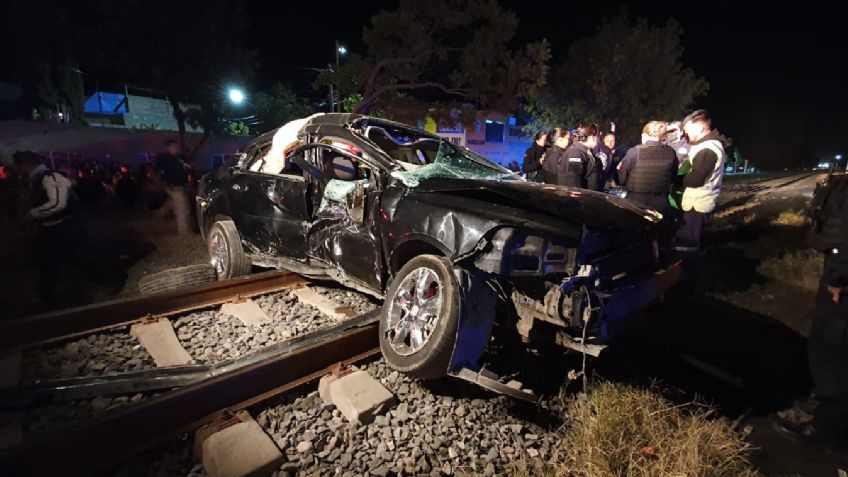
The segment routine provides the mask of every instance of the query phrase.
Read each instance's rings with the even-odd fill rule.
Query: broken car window
[[[516,174],[467,149],[458,147],[446,141],[440,141],[437,154],[432,162],[411,170],[405,167],[403,171],[394,171],[391,175],[409,187],[417,187],[421,181],[432,178],[450,178],[488,180],[521,180]]]

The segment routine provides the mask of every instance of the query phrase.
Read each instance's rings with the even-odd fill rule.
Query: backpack
[[[829,249],[843,247],[848,241],[846,237],[845,218],[848,195],[848,174],[835,174],[831,172],[826,179],[817,184],[811,202],[807,209],[807,214],[811,220],[811,227],[807,235],[807,244],[818,251],[824,251]]]

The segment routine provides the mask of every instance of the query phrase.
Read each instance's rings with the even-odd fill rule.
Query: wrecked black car
[[[249,273],[252,265],[287,269],[306,276],[331,279],[384,300],[379,330],[382,353],[392,367],[419,378],[434,378],[450,374],[467,378],[480,370],[479,361],[495,326],[513,329],[526,341],[544,340],[595,354],[625,323],[627,318],[659,297],[676,280],[677,268],[659,270],[656,237],[660,215],[615,197],[589,191],[529,182],[479,155],[438,136],[396,122],[352,114],[322,114],[295,121],[254,140],[240,157],[203,177],[197,199],[199,225],[208,244],[211,262],[220,279]]]

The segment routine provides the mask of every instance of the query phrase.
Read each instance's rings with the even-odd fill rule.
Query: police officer
[[[558,184],[573,187],[599,191],[603,189],[602,178],[602,170],[592,151],[597,146],[598,132],[598,126],[591,124],[582,124],[572,132],[572,143],[565,152],[565,158],[559,163],[557,176]]]
[[[522,172],[524,172],[528,180],[534,182],[544,182],[544,174],[542,168],[542,159],[546,151],[547,132],[543,131],[539,131],[535,134],[533,144],[525,152],[522,167]]]
[[[617,183],[616,176],[616,170],[614,164],[614,155],[613,151],[606,143],[607,134],[601,136],[604,140],[598,140],[593,152],[595,158],[599,168],[600,174],[599,180],[600,184],[600,190],[605,190],[608,184]],[[613,142],[614,144],[614,135]]]
[[[667,197],[671,184],[677,173],[678,164],[675,152],[672,148],[662,143],[666,132],[666,123],[659,121],[651,121],[644,126],[642,133],[642,144],[628,150],[619,166],[618,173],[619,184],[627,191],[626,198],[643,207],[649,208],[666,213],[670,206]]]
[[[548,148],[542,160],[542,165],[544,178],[544,182],[548,184],[558,184],[558,178],[559,164],[564,161],[564,154],[570,143],[570,134],[567,129],[560,127],[556,127],[547,133]]]
[[[29,178],[31,189],[31,207],[26,216],[39,225],[36,262],[38,270],[38,280],[37,291],[42,303],[48,306],[52,305],[55,298],[55,288],[62,265],[74,258],[79,245],[82,240],[82,230],[74,214],[75,197],[71,181],[63,175],[52,170],[46,165],[43,156],[28,151],[14,153],[14,163],[21,174]]]
[[[808,237],[808,245],[824,254],[824,268],[815,302],[812,324],[807,345],[810,370],[815,386],[816,399],[819,403],[814,412],[812,421],[799,425],[779,422],[777,429],[794,437],[814,441],[832,450],[844,452],[848,443],[848,375],[845,371],[848,367],[848,302],[845,291],[848,286],[848,196],[848,175],[830,176],[822,187],[817,189],[812,201],[814,216],[814,226]]]

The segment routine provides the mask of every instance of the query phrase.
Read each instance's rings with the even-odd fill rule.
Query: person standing
[[[816,441],[820,444],[833,450],[844,450],[848,441],[848,375],[845,371],[848,366],[848,300],[845,295],[845,290],[848,285],[848,195],[848,175],[832,176],[816,191],[812,200],[813,229],[809,233],[807,241],[812,248],[824,254],[824,267],[815,301],[812,324],[807,344],[810,371],[815,385],[815,393],[818,404],[810,422],[798,425],[776,422],[779,431],[797,438]]]
[[[525,152],[521,171],[525,173],[527,180],[534,182],[544,182],[544,173],[542,169],[542,160],[546,151],[547,132],[543,131],[538,131],[534,136],[533,143]]]
[[[565,152],[565,159],[559,162],[557,178],[560,185],[597,191],[602,190],[603,184],[601,184],[602,171],[592,152],[597,145],[598,129],[596,125],[590,124],[582,124],[572,132],[572,143]]]
[[[559,165],[564,159],[565,150],[569,147],[570,139],[570,134],[567,129],[560,127],[556,127],[547,133],[547,141],[548,147],[542,159],[542,169],[544,182],[548,184],[558,184],[558,177]]]
[[[680,123],[675,121],[667,124],[667,133],[665,143],[674,149],[676,153],[679,162],[682,162],[689,152],[689,143],[681,128]]]
[[[681,209],[683,213],[683,223],[677,234],[674,248],[691,268],[700,248],[702,232],[708,215],[716,208],[718,196],[721,190],[726,157],[725,148],[730,145],[730,141],[712,128],[711,118],[705,110],[696,110],[688,115],[682,122],[682,126],[689,139],[689,152],[680,168],[689,168],[688,173],[682,177],[683,192],[681,202]]]
[[[659,121],[651,121],[644,126],[641,138],[642,144],[628,150],[618,168],[618,175],[619,183],[627,192],[626,198],[643,207],[650,208],[665,214],[670,207],[667,197],[674,178],[677,174],[678,164],[675,152],[672,148],[662,143],[666,132],[666,123]]]
[[[607,186],[613,183],[617,183],[616,178],[616,172],[612,148],[608,147],[605,140],[603,141],[598,141],[593,151],[599,170],[600,175],[598,179],[599,181],[599,190],[605,190]],[[606,139],[606,134],[601,137]],[[614,143],[614,135],[613,140]]]
[[[39,230],[36,245],[36,266],[38,270],[37,294],[42,303],[51,309],[54,303],[56,287],[62,266],[74,258],[83,239],[83,231],[75,214],[75,197],[71,181],[63,175],[54,171],[47,166],[43,157],[30,151],[15,153],[13,157],[14,163],[20,174],[29,178],[31,189],[31,207],[25,216],[39,225]]]
[[[165,205],[165,211],[172,210],[176,220],[178,235],[184,235],[189,233],[189,220],[190,212],[186,188],[188,182],[189,168],[177,142],[170,140],[165,143],[166,151],[157,155],[155,162],[155,166],[164,184],[165,191],[168,195],[168,199]]]

